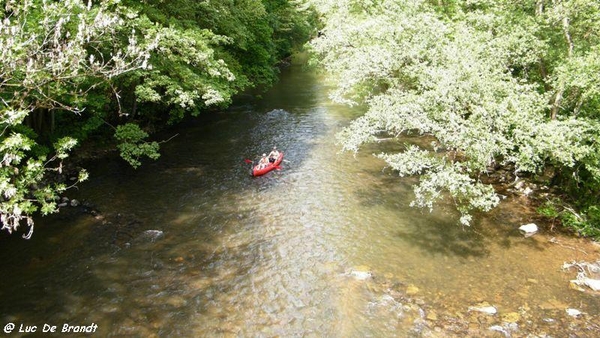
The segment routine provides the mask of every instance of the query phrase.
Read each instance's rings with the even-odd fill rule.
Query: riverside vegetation
[[[414,190],[416,197],[412,205],[432,209],[436,201],[450,196],[461,214],[460,223],[470,225],[474,211],[488,211],[499,203],[500,195],[486,180],[499,169],[510,168],[513,179],[542,178],[545,184],[560,187],[565,198],[547,200],[540,208],[541,214],[557,219],[586,236],[600,237],[599,183],[600,179],[600,83],[598,79],[600,62],[600,3],[589,0],[544,0],[400,1],[314,0],[325,26],[310,44],[316,56],[315,61],[337,78],[337,88],[331,95],[336,102],[366,105],[367,113],[355,121],[339,135],[344,149],[354,151],[366,143],[396,140],[406,143],[392,152],[379,153],[379,157],[402,176],[415,175],[421,178]]]
[[[195,116],[201,111],[228,106],[233,95],[249,88],[272,85],[277,79],[277,63],[291,55],[293,50],[307,41],[312,31],[314,16],[303,4],[284,0],[210,1],[182,0],[169,1],[147,0],[143,1],[113,0],[96,2],[79,0],[52,1],[38,0],[1,0],[0,7],[3,16],[0,22],[0,208],[2,229],[12,233],[25,223],[29,227],[24,237],[31,237],[34,224],[32,214],[39,213],[44,215],[58,211],[59,195],[70,187],[53,177],[63,172],[63,161],[76,150],[76,145],[93,135],[105,143],[115,138],[122,157],[136,168],[144,157],[156,159],[159,155],[159,143],[148,139],[151,130],[180,121],[186,116]],[[83,169],[73,184],[83,181],[89,176]]]
[[[486,179],[500,169],[510,168],[513,179],[526,179],[544,176],[545,184],[559,186],[568,199],[550,199],[539,209],[542,214],[559,220],[586,236],[599,237],[600,129],[598,124],[600,55],[600,4],[591,0],[471,0],[467,1],[435,0],[323,0],[169,1],[82,1],[2,0],[0,6],[4,16],[0,26],[0,108],[1,140],[0,184],[2,229],[13,233],[23,222],[33,231],[33,213],[56,213],[58,197],[68,186],[51,178],[63,170],[62,163],[80,142],[93,135],[116,140],[122,157],[136,168],[144,157],[158,158],[159,142],[149,141],[149,131],[210,109],[226,107],[235,94],[250,88],[273,85],[277,78],[277,64],[308,40],[314,62],[336,78],[336,89],[331,96],[336,102],[365,105],[367,112],[338,135],[343,149],[357,152],[365,143],[400,140],[397,151],[377,155],[402,176],[419,175],[413,205],[431,209],[439,199],[450,197],[456,203],[462,225],[470,225],[475,211],[488,211],[499,203],[500,195]],[[88,178],[82,170],[74,184]],[[410,141],[425,137],[429,142]]]

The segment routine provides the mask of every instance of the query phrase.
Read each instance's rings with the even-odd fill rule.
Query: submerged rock
[[[420,291],[418,287],[412,284],[411,284],[407,286],[406,290],[406,294],[411,296],[416,295]]]
[[[437,321],[438,319],[437,313],[433,310],[429,310],[431,311],[428,311],[425,318],[430,321]]]
[[[370,271],[366,271],[352,270],[349,274],[349,275],[358,280],[364,280],[372,278],[372,274]]]
[[[346,271],[345,275],[352,277],[357,280],[366,280],[374,277],[368,266],[364,266],[362,265],[360,266],[355,266],[351,269]]]
[[[497,309],[493,306],[487,306],[484,305],[480,306],[472,306],[468,308],[468,311],[471,312],[473,311],[478,312],[484,313],[489,315],[493,315],[497,313]]]
[[[519,313],[517,312],[508,312],[510,313],[506,313],[501,316],[503,322],[508,323],[514,323],[519,321],[521,317]]]
[[[594,291],[600,291],[600,280],[598,279],[593,279],[585,277],[581,277],[576,280],[571,280],[572,285],[577,285],[579,286],[584,285],[588,287]],[[582,289],[578,289],[582,291],[584,290]]]
[[[505,337],[510,337],[510,332],[508,331],[503,327],[499,325],[495,325],[490,327],[489,328],[490,331],[494,331],[502,333]]]
[[[599,279],[595,279],[588,278],[584,279],[584,284],[591,288],[592,290],[596,291],[600,291],[600,281]]]
[[[576,267],[579,271],[577,275],[577,279],[570,281],[570,287],[577,290],[582,291],[586,291],[579,286],[586,286],[596,292],[600,290],[600,261],[592,263],[586,262],[581,262],[563,263],[563,269],[568,269],[572,267]]]
[[[160,230],[145,230],[138,238],[139,240],[143,240],[153,242],[164,237],[164,232]]]
[[[489,330],[498,332],[502,333],[505,337],[512,337],[512,332],[517,332],[519,328],[517,323],[505,323],[502,325],[494,325],[490,327],[489,326]]]

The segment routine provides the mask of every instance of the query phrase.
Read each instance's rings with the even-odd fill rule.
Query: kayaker
[[[279,156],[280,153],[279,152],[276,147],[277,146],[274,146],[272,151],[269,154],[269,162],[274,163]]]
[[[260,159],[258,164],[259,168],[260,169],[265,168],[269,163],[269,161],[266,154],[264,152],[262,155],[262,158]]]

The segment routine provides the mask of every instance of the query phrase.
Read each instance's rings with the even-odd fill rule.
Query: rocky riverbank
[[[357,267],[344,274],[349,283],[357,283],[371,294],[370,310],[374,315],[394,312],[398,321],[388,324],[397,327],[398,332],[404,332],[405,336],[426,337],[594,337],[600,333],[600,316],[596,313],[586,313],[559,301],[549,301],[536,306],[522,305],[517,311],[505,310],[495,305],[490,300],[478,299],[462,308],[453,308],[445,304],[438,304],[430,300],[419,286],[401,281],[390,275],[380,276],[364,267]],[[523,284],[537,284],[538,280],[527,280]],[[407,327],[410,332],[405,332]]]

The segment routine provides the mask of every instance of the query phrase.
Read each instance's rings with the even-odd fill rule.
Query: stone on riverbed
[[[519,321],[521,317],[521,315],[517,312],[510,312],[501,315],[501,318],[504,323],[515,323]]]
[[[153,242],[164,237],[164,235],[163,231],[159,230],[146,230],[137,238],[140,240]]]
[[[490,315],[493,315],[497,313],[497,309],[493,306],[491,306],[484,304],[482,304],[478,306],[472,306],[468,308],[469,313],[470,312],[472,311],[479,312]]]
[[[600,280],[598,279],[593,279],[585,277],[581,277],[583,278],[579,278],[576,280],[571,280],[571,283],[574,284],[579,285],[583,285],[587,286],[594,291],[600,291]]]
[[[513,322],[506,322],[501,325],[494,325],[490,327],[489,328],[490,331],[494,331],[502,333],[504,336],[509,338],[512,337],[512,333],[518,331],[518,324]]]
[[[586,278],[584,281],[585,284],[593,290],[596,291],[600,291],[600,280],[598,279],[596,279]]]
[[[359,266],[349,272],[348,275],[356,279],[357,280],[366,280],[372,278],[373,276],[368,267],[364,266]]]
[[[568,269],[572,267],[576,267],[579,271],[577,275],[577,279],[570,281],[570,287],[577,290],[582,291],[586,291],[579,286],[586,286],[596,292],[600,291],[600,261],[595,262],[581,262],[563,263],[563,269]]]
[[[410,296],[413,296],[419,293],[419,288],[416,286],[412,284],[411,284],[407,286],[406,290],[406,294]]]
[[[372,277],[372,275],[370,272],[366,271],[351,271],[350,274],[353,277],[358,280],[364,280],[368,279]]]
[[[526,224],[519,227],[519,229],[525,236],[526,237],[532,236],[534,234],[538,231],[538,229],[537,225],[533,223],[528,223],[530,224]]]

